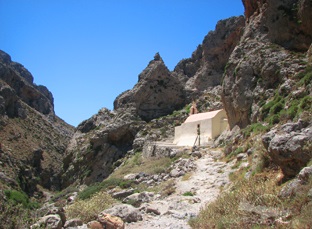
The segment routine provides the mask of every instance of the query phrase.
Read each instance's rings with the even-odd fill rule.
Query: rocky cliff
[[[283,84],[283,88],[279,93],[285,94],[299,89],[294,80],[296,74],[305,69],[307,61],[307,57],[306,53],[310,46],[312,41],[311,18],[311,13],[312,2],[303,0],[297,1],[290,0],[288,1],[253,1],[244,0],[246,23],[245,29],[240,41],[230,56],[224,76],[222,99],[229,118],[230,127],[232,128],[236,125],[244,127],[251,123],[263,120],[265,115],[261,115],[261,110],[264,102],[273,97],[276,89]],[[287,91],[282,92],[283,89]]]
[[[9,186],[15,189],[21,189],[32,196],[37,190],[37,185],[50,189],[60,189],[60,184],[59,173],[61,172],[63,155],[67,144],[73,133],[73,127],[67,124],[55,115],[52,94],[45,86],[38,86],[33,83],[33,77],[29,71],[22,65],[12,61],[10,56],[4,52],[0,51],[0,145],[0,166],[2,173],[0,180],[0,186],[5,187]],[[5,182],[10,179],[13,182]]]
[[[243,16],[238,17],[232,17],[218,22],[214,31],[210,31],[205,37],[201,45],[199,45],[190,58],[181,60],[174,69],[173,74],[178,75],[180,80],[184,83],[184,87],[188,96],[192,99],[194,99],[200,95],[203,91],[221,84],[224,69],[233,50],[238,43],[243,32],[244,25],[245,21]]]

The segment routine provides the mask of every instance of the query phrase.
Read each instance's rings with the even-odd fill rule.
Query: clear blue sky
[[[47,86],[53,94],[56,114],[67,122],[75,126],[84,120],[89,118],[104,106],[113,110],[113,101],[120,93],[133,87],[137,81],[139,74],[153,58],[155,53],[159,52],[168,68],[172,70],[181,59],[190,57],[198,45],[202,43],[204,37],[209,31],[214,29],[218,20],[243,14],[242,0],[160,0],[156,1],[144,0],[0,0],[0,49],[8,53],[14,61],[21,63],[33,74],[35,83]]]

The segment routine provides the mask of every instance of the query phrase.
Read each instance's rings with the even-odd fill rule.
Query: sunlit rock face
[[[168,70],[159,54],[157,53],[154,58],[142,72],[139,76],[138,82],[132,89],[125,92],[118,96],[114,102],[114,109],[132,107],[136,109],[137,113],[142,119],[147,121],[169,114],[185,105],[185,97],[184,88],[181,82]]]
[[[216,26],[215,30],[209,32],[205,37],[201,45],[199,45],[190,58],[181,60],[174,69],[173,74],[178,75],[181,81],[185,82],[185,89],[188,97],[196,97],[204,91],[221,84],[223,72],[229,57],[237,44],[238,44],[244,28],[245,20],[243,16],[233,17],[219,21]]]
[[[243,34],[238,45],[236,46],[229,59],[224,76],[222,94],[222,100],[229,119],[229,124],[232,129],[236,124],[241,127],[245,127],[249,124],[263,119],[260,113],[260,109],[263,103],[274,96],[274,91],[281,85],[288,85],[287,88],[291,89],[296,84],[289,78],[302,70],[306,68],[306,55],[298,55],[307,52],[312,42],[311,17],[311,1],[296,1],[292,0],[284,1],[260,1],[244,0],[246,23]],[[287,64],[283,63],[287,60]]]

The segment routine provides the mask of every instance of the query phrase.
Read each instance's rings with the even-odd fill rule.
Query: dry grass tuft
[[[97,215],[104,210],[112,206],[112,205],[115,201],[110,195],[105,192],[98,192],[93,196],[89,199],[85,200],[79,200],[70,205],[65,209],[67,218],[70,219],[75,218],[79,218],[86,223],[97,218]]]

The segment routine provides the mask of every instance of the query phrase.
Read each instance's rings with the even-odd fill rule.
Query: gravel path
[[[128,223],[126,226],[127,229],[147,229],[151,228],[172,229],[187,229],[191,227],[188,224],[188,220],[192,217],[196,216],[205,205],[215,200],[219,193],[221,187],[226,185],[229,183],[228,174],[232,171],[231,166],[234,164],[217,161],[217,159],[221,156],[221,152],[217,150],[206,150],[201,152],[203,156],[195,161],[196,165],[196,168],[189,179],[185,180],[181,177],[176,179],[176,192],[173,194],[163,199],[153,201],[145,205],[152,209],[157,209],[160,215],[144,213],[143,217],[143,221],[132,223]],[[184,196],[182,195],[187,192],[192,192],[194,196]]]

